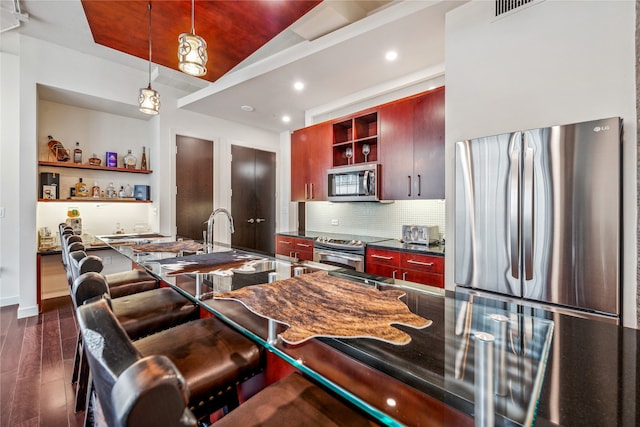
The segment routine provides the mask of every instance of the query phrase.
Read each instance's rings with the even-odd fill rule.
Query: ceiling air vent
[[[498,17],[528,4],[533,3],[539,0],[495,0],[495,17]]]

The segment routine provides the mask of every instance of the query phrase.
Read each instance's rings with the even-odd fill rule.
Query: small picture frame
[[[57,199],[57,186],[55,185],[43,185],[42,192],[42,198],[46,200],[52,200]]]

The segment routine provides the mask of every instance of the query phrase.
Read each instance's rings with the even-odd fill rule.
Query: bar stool
[[[158,288],[159,286],[159,280],[149,273],[143,270],[134,269],[128,271],[113,273],[104,275],[109,287],[111,297],[116,298]],[[87,255],[83,248],[73,244],[69,246],[68,267],[71,271],[72,281],[85,272],[101,272],[103,268],[103,264],[101,258],[93,255]]]
[[[112,300],[109,296],[109,288],[103,275],[95,272],[88,272],[80,275],[74,282],[72,289],[72,298],[76,309],[90,299],[104,295],[108,300],[116,317],[131,340],[135,340],[198,318],[199,314],[199,307],[171,288],[160,288],[125,296]],[[83,343],[80,330],[78,335],[72,380],[76,385],[76,403],[75,410],[80,412],[85,406],[89,380],[88,367],[84,358]]]
[[[108,425],[133,427],[160,426],[196,426],[196,418],[187,405],[191,399],[189,374],[183,375],[168,353],[143,356],[136,344],[130,342],[111,314],[104,300],[99,300],[78,308],[78,318],[86,340],[87,355],[93,377],[94,390]],[[215,423],[213,427],[282,427],[335,426],[363,427],[379,425],[354,408],[297,373],[293,373],[259,392]]]
[[[192,321],[149,336],[132,343],[110,309],[107,300],[99,299],[77,307],[78,319],[83,338],[85,350],[93,378],[95,391],[109,425],[123,425],[115,421],[118,408],[127,407],[119,404],[123,398],[122,394],[135,393],[128,397],[136,399],[138,381],[126,380],[126,385],[112,391],[121,374],[134,363],[144,357],[163,355],[169,359],[183,378],[189,393],[189,409],[198,419],[202,419],[214,411],[223,407],[231,408],[238,406],[237,385],[263,370],[263,350],[241,334],[214,317]],[[163,401],[156,401],[154,405],[143,405],[142,411],[152,418],[156,416],[155,412],[164,411],[158,407],[170,404]],[[166,418],[156,418],[153,425],[179,425],[178,420]],[[153,370],[143,370],[142,377],[150,381],[164,374]],[[187,401],[183,395],[182,406]]]

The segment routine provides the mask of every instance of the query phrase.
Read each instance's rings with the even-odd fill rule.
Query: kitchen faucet
[[[229,230],[232,235],[235,231],[233,219],[231,213],[227,209],[223,208],[216,208],[211,214],[206,222],[207,224],[207,229],[206,234],[204,240],[204,245],[205,253],[209,253],[213,252],[214,239],[213,238],[213,231],[214,217],[219,213],[223,213],[228,218],[229,222]]]

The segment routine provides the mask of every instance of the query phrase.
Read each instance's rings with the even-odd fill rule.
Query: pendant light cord
[[[149,79],[148,86],[151,87],[150,83],[151,73],[152,52],[152,48],[151,27],[151,11],[152,7],[151,2],[148,3],[149,19],[149,35],[148,33],[149,41],[149,56],[148,73]]]
[[[194,36],[195,34],[194,15],[195,5],[195,0],[192,0],[191,20],[192,25],[191,26],[191,32]]]

